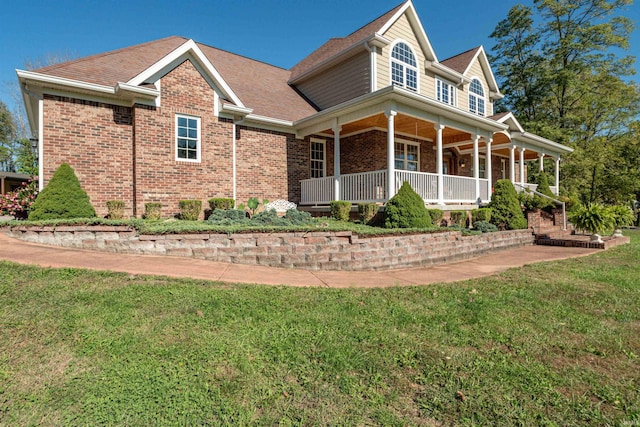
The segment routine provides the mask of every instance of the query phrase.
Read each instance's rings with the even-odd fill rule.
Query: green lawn
[[[640,231],[630,231],[632,243],[587,257],[514,269],[497,276],[458,283],[406,288],[337,290],[252,286],[62,269],[45,269],[0,262],[0,426],[31,425],[446,425],[640,425]]]

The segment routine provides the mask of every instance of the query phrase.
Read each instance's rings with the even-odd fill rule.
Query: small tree
[[[489,205],[491,209],[491,215],[490,222],[502,230],[509,229],[523,229],[527,228],[527,221],[522,211],[516,190],[510,180],[503,179],[497,181],[494,187],[494,193],[491,201]]]
[[[62,163],[55,172],[51,180],[38,195],[27,218],[31,221],[51,219],[91,218],[96,216],[95,210],[91,204],[87,193],[83,190],[77,177],[73,169],[67,163]]]
[[[423,199],[412,189],[409,183],[405,181],[395,196],[388,201],[385,207],[385,228],[427,228],[432,226],[431,217],[425,207]]]

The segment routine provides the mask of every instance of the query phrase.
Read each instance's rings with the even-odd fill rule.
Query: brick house
[[[105,215],[107,200],[125,200],[127,215],[142,216],[146,202],[162,202],[165,217],[176,214],[180,199],[201,199],[205,205],[210,197],[231,197],[242,203],[250,197],[290,200],[303,206],[324,205],[333,200],[386,202],[405,180],[431,205],[473,204],[489,201],[493,182],[504,177],[526,187],[526,162],[537,160],[540,168],[554,161],[555,175],[553,191],[558,192],[560,158],[572,149],[525,131],[511,113],[494,114],[494,102],[502,97],[483,48],[478,47],[442,61],[437,58],[412,4],[409,0],[345,37],[331,39],[292,68],[286,70],[176,36],[29,71],[17,70],[32,132],[39,139],[40,187],[44,186],[62,161],[72,165],[99,215]]]

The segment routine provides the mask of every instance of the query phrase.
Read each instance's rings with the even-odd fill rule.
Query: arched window
[[[479,79],[474,78],[470,84],[469,89],[469,111],[472,113],[477,114],[481,116],[485,116],[485,104],[484,91],[481,83]]]
[[[416,58],[411,48],[405,42],[398,42],[393,48],[391,54],[391,84],[415,91],[418,91],[418,74]]]

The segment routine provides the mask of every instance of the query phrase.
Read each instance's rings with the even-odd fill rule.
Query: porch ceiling
[[[420,119],[400,113],[395,118],[394,124],[396,133],[402,135],[421,139],[425,139],[435,143],[436,133],[434,123],[426,120]],[[364,131],[371,128],[386,129],[388,124],[387,118],[383,113],[342,125],[341,135],[347,135]],[[455,145],[462,141],[471,141],[471,136],[469,133],[452,128],[446,127],[443,132],[443,146]],[[329,128],[320,133],[333,135],[333,131]]]

